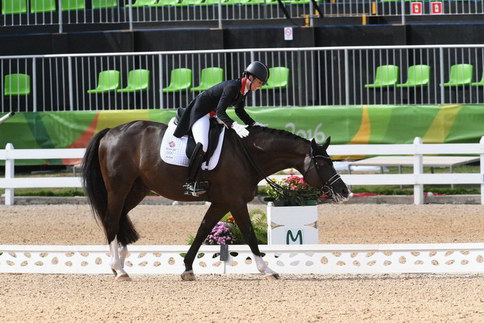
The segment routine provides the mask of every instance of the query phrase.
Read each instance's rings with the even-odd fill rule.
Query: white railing
[[[176,1],[160,0],[152,4],[141,6],[137,5],[135,0],[110,1],[108,6],[90,6],[88,1],[85,6],[74,8],[63,8],[61,0],[55,1],[53,8],[47,0],[41,8],[34,8],[30,5],[36,1],[24,0],[3,0],[4,5],[9,3],[22,3],[26,4],[17,10],[5,9],[5,14],[0,15],[0,26],[8,27],[13,26],[56,26],[61,34],[69,25],[87,25],[98,24],[115,26],[107,28],[126,28],[133,31],[134,24],[139,23],[163,26],[168,23],[172,25],[178,23],[196,22],[205,26],[222,28],[224,22],[233,21],[283,20],[288,19],[280,7],[282,3],[290,19],[303,19],[306,26],[313,26],[318,24],[317,18],[332,17],[348,17],[399,16],[402,24],[406,24],[406,17],[414,15],[420,16],[425,15],[478,15],[484,13],[484,6],[481,0],[414,1],[400,0],[387,0],[381,1],[357,0],[319,1],[314,2],[307,0],[282,0],[281,4],[274,0],[180,0]]]
[[[326,245],[261,245],[260,250],[265,254],[264,260],[270,268],[282,274],[387,274],[416,273],[484,273],[484,243],[458,243],[450,244]],[[54,246],[0,245],[0,273],[89,274],[111,274],[109,251],[107,246]],[[190,247],[186,245],[160,246],[129,246],[129,254],[126,260],[126,269],[129,274],[181,274],[184,270],[183,256]],[[220,261],[220,246],[202,246],[193,266],[196,274],[253,274],[258,273],[250,248],[244,245],[229,245],[228,261]]]
[[[484,45],[426,45],[422,46],[405,46],[278,48],[146,52],[15,56],[0,56],[0,101],[0,112],[20,111],[27,112],[145,109],[161,109],[187,106],[200,92],[195,88],[200,84],[202,71],[209,67],[222,68],[222,80],[237,79],[252,60],[260,60],[272,67],[283,67],[288,69],[287,83],[281,88],[262,89],[254,93],[247,102],[247,106],[256,107],[326,106],[377,104],[422,105],[453,104],[484,104],[483,80],[484,60]],[[190,85],[173,92],[169,89],[172,78],[172,72],[180,68],[191,69]],[[145,76],[147,81],[134,87],[128,83],[129,73],[135,70]],[[99,89],[99,74],[106,71],[112,71],[111,81],[107,89]],[[390,83],[384,83],[377,80],[377,70],[394,75]],[[22,90],[6,91],[8,74],[10,82],[18,82],[13,88]],[[468,74],[462,81],[451,80],[451,75]],[[419,82],[410,81],[418,69]]]
[[[334,145],[329,147],[328,152],[332,156],[377,155],[414,155],[413,174],[343,174],[342,178],[349,185],[414,185],[414,204],[424,204],[424,185],[435,184],[479,184],[481,189],[481,204],[484,204],[484,137],[481,138],[480,143],[458,144],[423,144],[421,138],[416,137],[413,144],[384,144],[362,145]],[[84,149],[14,149],[13,145],[7,143],[6,150],[0,150],[0,160],[5,160],[5,178],[0,178],[0,188],[5,188],[5,205],[14,205],[14,188],[64,187],[82,187],[80,177],[50,177],[40,178],[36,177],[16,178],[14,170],[15,160],[24,159],[75,159],[82,158],[84,154]],[[476,154],[480,156],[480,173],[465,173],[429,174],[423,172],[423,155],[461,155]]]

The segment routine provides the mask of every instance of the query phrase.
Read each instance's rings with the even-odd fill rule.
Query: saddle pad
[[[168,127],[163,138],[160,149],[160,154],[161,158],[164,162],[172,165],[188,167],[189,163],[189,160],[185,154],[188,137],[184,135],[182,138],[178,138],[173,135],[176,128],[175,122],[175,118],[172,118],[168,124]],[[204,170],[213,170],[217,166],[220,156],[222,148],[225,129],[224,127],[218,140],[217,146],[210,160],[208,166],[205,161],[201,167]]]

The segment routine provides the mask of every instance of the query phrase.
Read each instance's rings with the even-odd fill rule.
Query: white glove
[[[240,138],[243,138],[249,135],[249,131],[246,129],[247,125],[241,125],[236,122],[233,122],[232,126],[231,126],[232,128],[237,134]]]
[[[254,122],[256,123],[252,124],[252,126],[267,127],[268,125],[267,124],[263,124],[258,122]]]

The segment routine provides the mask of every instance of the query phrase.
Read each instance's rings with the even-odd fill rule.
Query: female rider
[[[268,81],[269,75],[269,70],[266,65],[258,61],[254,61],[244,71],[241,79],[224,81],[208,89],[197,96],[188,106],[179,121],[176,129],[174,135],[180,138],[192,131],[196,146],[189,162],[189,175],[186,183],[183,187],[185,188],[185,194],[196,196],[205,193],[207,188],[197,184],[197,177],[206,152],[207,152],[209,135],[210,117],[215,117],[227,127],[233,129],[239,137],[243,138],[247,136],[250,132],[245,128],[250,125],[266,126],[256,122],[247,114],[244,108],[246,98],[251,91],[255,91]],[[226,110],[229,106],[234,106],[236,115],[246,124],[242,125],[234,121],[227,115]]]

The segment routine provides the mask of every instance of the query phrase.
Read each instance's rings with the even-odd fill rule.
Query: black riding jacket
[[[179,121],[176,129],[174,133],[175,137],[181,137],[189,133],[192,126],[197,120],[208,113],[215,111],[217,118],[221,120],[226,126],[230,128],[234,121],[227,115],[226,110],[228,107],[233,106],[236,114],[245,124],[250,125],[256,123],[247,113],[244,108],[245,104],[245,100],[248,95],[249,91],[244,95],[240,93],[242,83],[241,79],[235,79],[222,82],[214,86],[199,94],[195,99],[191,101],[183,115]]]

